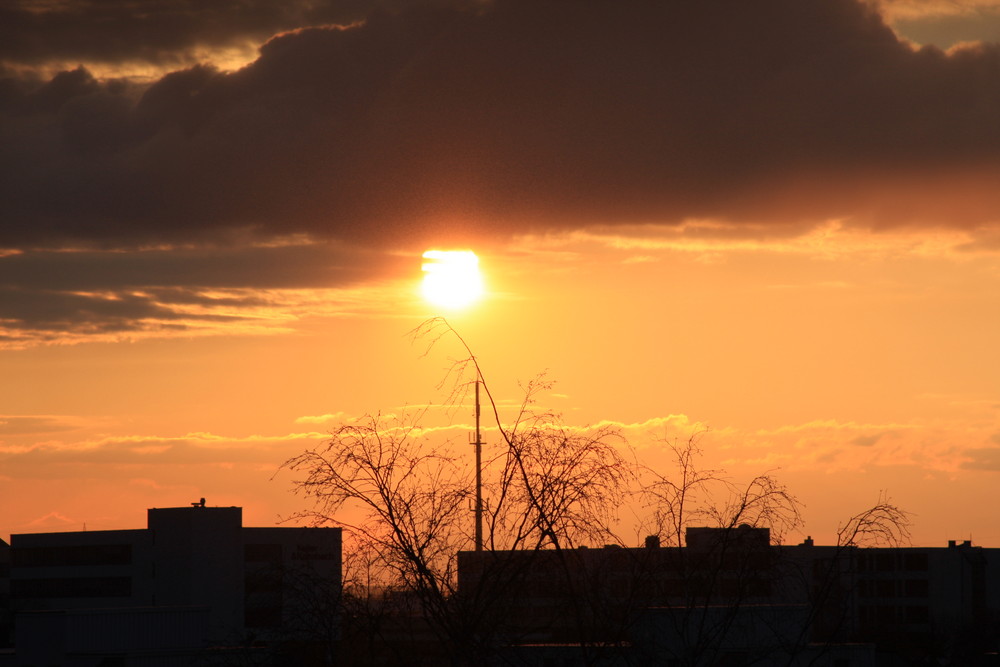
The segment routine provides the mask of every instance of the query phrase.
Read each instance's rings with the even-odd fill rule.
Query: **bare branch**
[[[877,504],[850,518],[845,524],[838,526],[838,546],[888,546],[893,547],[908,544],[910,539],[910,514],[893,503],[886,493],[881,492]]]

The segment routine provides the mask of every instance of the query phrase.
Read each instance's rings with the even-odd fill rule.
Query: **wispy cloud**
[[[41,344],[71,344],[83,342],[134,341],[153,338],[231,335],[273,335],[293,332],[302,318],[346,316],[393,316],[413,295],[391,279],[417,264],[417,257],[314,243],[270,247],[253,245],[226,249],[162,249],[129,253],[108,251],[32,252],[0,257],[0,348],[23,348]]]
[[[83,428],[93,421],[75,417],[66,417],[54,415],[0,415],[0,437],[18,435],[16,436],[34,435],[38,436],[77,430]]]
[[[889,20],[908,19],[937,18],[955,16],[980,16],[984,13],[991,14],[1000,14],[1000,1],[992,0],[879,0],[878,4]]]

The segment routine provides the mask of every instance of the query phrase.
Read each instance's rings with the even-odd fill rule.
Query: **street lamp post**
[[[480,426],[480,387],[481,379],[477,371],[475,390],[475,441],[471,444],[475,446],[476,476],[475,521],[475,551],[483,551],[483,525],[482,474],[482,463],[481,459],[482,449]]]

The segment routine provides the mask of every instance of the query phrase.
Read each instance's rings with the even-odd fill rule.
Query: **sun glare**
[[[424,262],[422,266],[424,273],[422,288],[423,297],[433,304],[450,309],[457,309],[470,305],[481,297],[484,291],[482,276],[479,269],[479,261],[474,252],[468,250],[454,251],[428,250],[423,254]]]

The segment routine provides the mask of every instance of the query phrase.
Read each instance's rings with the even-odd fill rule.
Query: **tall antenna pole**
[[[475,520],[475,552],[483,551],[483,528],[482,524],[483,516],[481,452],[482,445],[480,429],[480,385],[481,379],[477,371],[475,390],[475,441],[476,479]]]

